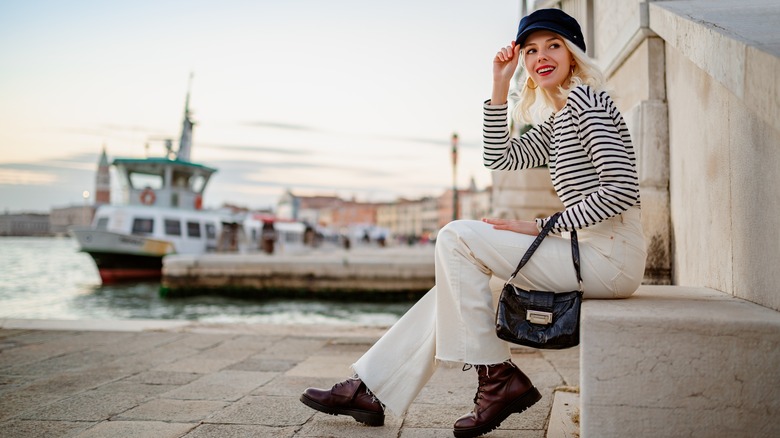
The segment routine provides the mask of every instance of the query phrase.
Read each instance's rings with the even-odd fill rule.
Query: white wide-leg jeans
[[[490,279],[494,276],[505,281],[513,272],[522,256],[533,241],[533,236],[495,229],[485,222],[461,220],[450,223],[439,232],[436,242],[435,259],[436,284],[352,366],[354,372],[391,413],[402,415],[433,374],[440,361],[477,365],[501,363],[510,358],[509,344],[495,335],[495,305],[499,291],[491,292]],[[578,231],[582,275],[585,298],[623,298],[632,294],[639,286],[643,277],[646,255],[639,208],[633,208],[626,212],[594,226]],[[513,282],[522,287],[538,290],[568,291],[578,289],[572,260],[570,239],[549,234]]]

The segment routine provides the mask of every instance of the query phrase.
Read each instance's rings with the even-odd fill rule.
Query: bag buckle
[[[553,316],[551,312],[547,312],[535,310],[531,310],[527,310],[526,319],[530,322],[534,324],[546,325],[552,322]]]

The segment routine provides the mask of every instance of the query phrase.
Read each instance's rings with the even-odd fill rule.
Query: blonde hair
[[[512,112],[512,116],[517,120],[529,124],[543,121],[554,109],[554,102],[552,96],[537,85],[529,88],[529,81],[533,82],[527,71],[523,70],[519,80],[520,90],[513,93],[513,97],[518,101]],[[602,91],[605,87],[605,80],[603,74],[593,60],[586,55],[581,49],[560,35],[559,36],[571,54],[575,64],[568,84],[559,86],[558,90],[560,96],[566,98],[571,89],[580,85],[588,85],[596,91]],[[522,48],[519,56],[523,56]]]

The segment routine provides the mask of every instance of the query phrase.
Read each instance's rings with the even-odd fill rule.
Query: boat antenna
[[[185,108],[179,147],[177,154],[176,159],[182,161],[190,161],[190,157],[192,145],[192,137],[193,123],[190,118],[190,113],[189,106],[191,86],[193,77],[193,73],[190,73],[188,84],[188,88],[185,103]]]

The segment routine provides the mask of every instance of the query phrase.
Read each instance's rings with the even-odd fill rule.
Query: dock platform
[[[433,245],[379,248],[375,247],[356,248],[348,250],[331,248],[274,254],[256,253],[241,254],[211,253],[200,255],[168,255],[163,260],[162,294],[168,296],[181,296],[199,294],[217,294],[239,296],[268,297],[277,295],[348,299],[359,295],[361,300],[378,301],[406,300],[419,298],[435,284]]]

